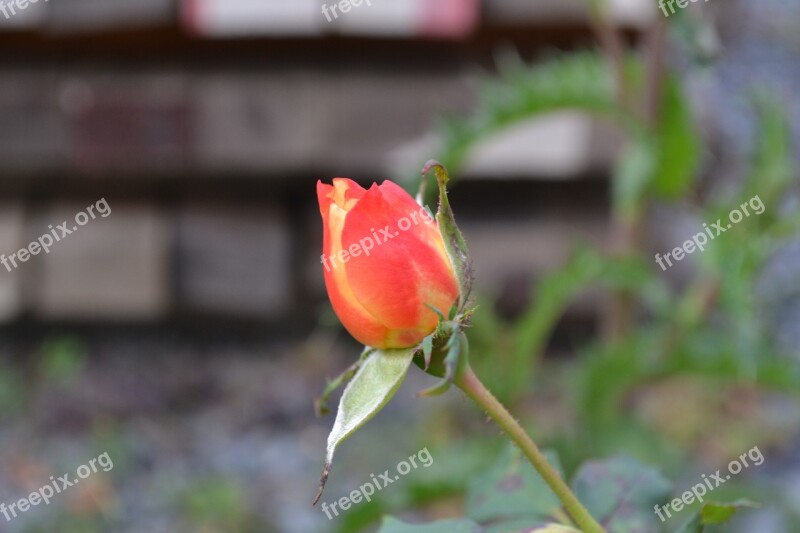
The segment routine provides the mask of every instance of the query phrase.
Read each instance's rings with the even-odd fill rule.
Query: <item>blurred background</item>
[[[323,501],[333,502],[426,446],[435,461],[333,519],[311,506],[333,417],[315,418],[314,398],[361,353],[332,314],[323,286],[316,181],[345,175],[364,185],[389,178],[416,192],[425,160],[440,159],[453,173],[451,201],[474,258],[478,309],[469,336],[476,370],[572,478],[586,461],[626,454],[670,481],[672,498],[757,445],[766,459],[713,492],[716,500],[747,498],[761,507],[738,513],[724,531],[799,531],[800,505],[800,254],[796,163],[800,118],[800,2],[795,0],[708,0],[671,13],[652,0],[373,0],[326,18],[320,0],[5,0],[0,21],[0,253],[11,255],[104,198],[111,214],[90,220],[44,253],[0,272],[0,502],[11,503],[107,451],[115,465],[10,521],[0,517],[2,532],[377,532],[384,514],[419,523],[469,515],[505,446],[496,429],[456,390],[433,400],[412,397],[433,381],[414,367],[390,406],[340,448]],[[653,261],[757,194],[767,207],[665,272]],[[649,508],[628,530],[608,518],[609,531],[675,531],[692,516],[689,510],[662,524]]]

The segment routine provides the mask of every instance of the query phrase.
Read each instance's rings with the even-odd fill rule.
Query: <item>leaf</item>
[[[784,191],[795,177],[792,149],[792,139],[790,119],[786,111],[773,95],[764,92],[756,94],[755,103],[759,124],[756,149],[753,154],[752,166],[746,181],[746,186],[739,200],[746,201],[758,194],[767,206],[774,206],[779,203]],[[772,209],[768,217],[775,217],[776,209]]]
[[[564,265],[540,279],[531,298],[532,303],[524,315],[514,326],[515,346],[513,362],[504,381],[504,387],[512,397],[522,391],[529,382],[537,361],[541,356],[552,331],[567,307],[574,298],[589,287],[596,284],[613,289],[626,289],[634,292],[653,308],[661,309],[671,305],[668,291],[660,279],[653,275],[651,267],[639,258],[627,257],[607,257],[594,250],[582,247],[575,250]]]
[[[444,166],[457,173],[468,158],[473,147],[482,139],[526,120],[555,111],[573,109],[615,118],[621,118],[624,124],[629,125],[636,120],[632,116],[625,116],[616,103],[615,85],[605,60],[596,52],[555,55],[548,61],[529,66],[519,60],[500,62],[500,79],[479,79],[478,104],[475,112],[465,117],[451,117],[443,122],[441,128],[443,139],[440,159]],[[419,176],[408,175],[410,190],[424,189],[425,177],[418,183]]]
[[[580,530],[560,524],[552,523],[542,523],[530,519],[526,520],[515,520],[494,524],[485,528],[485,533],[580,533]]]
[[[753,508],[757,508],[758,504],[748,500],[740,500],[730,503],[708,502],[704,504],[700,513],[702,524],[721,524],[727,522],[739,508],[746,507]]]
[[[559,511],[560,503],[557,497],[515,446],[508,446],[492,467],[476,476],[468,488],[467,501],[468,516],[482,523],[509,520],[527,519],[537,523],[544,523],[551,520]],[[551,456],[547,459],[559,469],[556,460]]]
[[[676,77],[670,76],[664,83],[664,92],[660,119],[656,130],[657,159],[652,178],[653,189],[657,195],[668,198],[677,198],[686,193],[693,184],[700,156],[700,140],[693,123],[691,108],[679,82]]]
[[[545,63],[528,66],[520,63],[502,70],[500,80],[484,82],[480,96],[478,110],[471,116],[463,120],[453,121],[445,125],[445,143],[442,160],[455,173],[479,139],[525,120],[557,110],[576,109],[612,115],[618,112],[613,82],[604,60],[599,54],[592,52],[559,56]]]
[[[683,526],[679,529],[677,533],[703,533],[706,525],[717,525],[726,523],[740,508],[757,508],[758,504],[749,500],[743,499],[728,503],[714,502],[710,501],[704,503],[700,510]]]
[[[400,350],[376,350],[365,359],[356,373],[343,392],[333,429],[329,435],[325,463],[320,481],[320,488],[314,501],[315,505],[321,496],[330,471],[333,457],[336,448],[385,406],[400,386],[412,361],[416,348]]]
[[[478,533],[482,531],[481,527],[476,523],[471,520],[465,519],[457,519],[440,521],[429,524],[415,525],[406,523],[392,517],[385,517],[382,526],[378,533]]]
[[[572,483],[576,495],[580,501],[584,503],[591,514],[608,530],[617,533],[641,533],[658,531],[653,512],[654,506],[666,502],[671,490],[671,483],[667,480],[655,469],[648,467],[629,457],[620,456],[603,461],[589,461],[580,468]]]
[[[614,206],[616,212],[627,218],[632,218],[636,215],[648,186],[652,181],[657,165],[657,150],[649,136],[642,136],[625,149],[619,162],[614,172],[612,183]]]

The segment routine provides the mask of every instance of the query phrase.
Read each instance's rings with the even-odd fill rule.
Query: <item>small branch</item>
[[[660,117],[664,78],[664,56],[667,32],[667,23],[665,18],[659,16],[648,37],[648,45],[646,66],[647,70],[646,74],[643,116],[651,126],[657,124]]]
[[[590,23],[599,42],[602,53],[606,56],[608,62],[614,74],[615,86],[618,104],[625,110],[634,111],[630,107],[630,94],[628,81],[625,69],[625,55],[623,42],[618,31],[614,27],[609,15],[607,4],[604,0],[588,0]]]

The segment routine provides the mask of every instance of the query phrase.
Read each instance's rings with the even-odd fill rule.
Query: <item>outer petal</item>
[[[388,328],[389,334],[384,343],[386,347],[408,347],[434,330],[439,318],[424,304],[429,304],[447,312],[458,296],[458,289],[452,267],[443,251],[443,246],[438,230],[414,231],[415,225],[403,232],[398,226],[399,220],[405,217],[410,223],[412,213],[419,213],[420,207],[409,195],[393,184],[403,194],[390,190],[391,203],[383,196],[382,189],[374,185],[348,214],[342,235],[342,242],[348,245],[362,243],[363,254],[350,259],[346,265],[347,280],[353,294],[368,312]],[[371,250],[366,250],[368,244],[374,244]],[[418,226],[428,226],[422,222]]]
[[[333,185],[324,184],[321,180],[318,180],[317,185],[317,189],[318,201],[323,222],[323,231],[327,232],[327,217],[332,199]]]
[[[317,186],[318,195],[323,222],[323,254],[322,258],[325,283],[329,298],[336,314],[350,334],[360,342],[370,346],[380,347],[387,335],[387,329],[358,302],[348,284],[343,265],[336,259],[341,247],[341,236],[347,213],[335,201],[336,187],[319,182]],[[343,178],[336,178],[335,183],[344,194],[340,199],[345,206],[351,198],[356,200],[364,194],[365,190],[350,180]],[[346,191],[351,191],[349,199]]]
[[[431,220],[427,224],[424,220],[419,224],[415,224],[407,231],[417,234],[419,239],[435,245],[440,252],[444,260],[449,264],[450,260],[448,255],[437,222],[429,211],[424,213]],[[416,209],[418,213],[421,208],[413,198],[403,189],[391,181],[385,181],[380,187],[383,196],[388,203],[394,206],[402,206],[402,210],[406,212],[398,215],[400,217],[407,216],[407,213]]]

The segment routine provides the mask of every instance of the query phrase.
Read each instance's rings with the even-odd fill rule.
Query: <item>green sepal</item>
[[[474,279],[471,260],[465,240],[455,221],[454,215],[448,199],[446,186],[450,178],[446,169],[439,161],[431,160],[425,166],[422,171],[423,177],[433,170],[439,186],[439,206],[436,217],[438,225],[444,241],[445,247],[454,269],[459,285],[460,296],[456,314],[465,308],[470,296]]]
[[[449,390],[458,372],[465,367],[468,361],[468,342],[465,334],[456,327],[452,328],[450,337],[445,346],[446,355],[444,361],[445,374],[439,383],[430,388],[417,393],[416,397],[431,397],[440,395]]]

